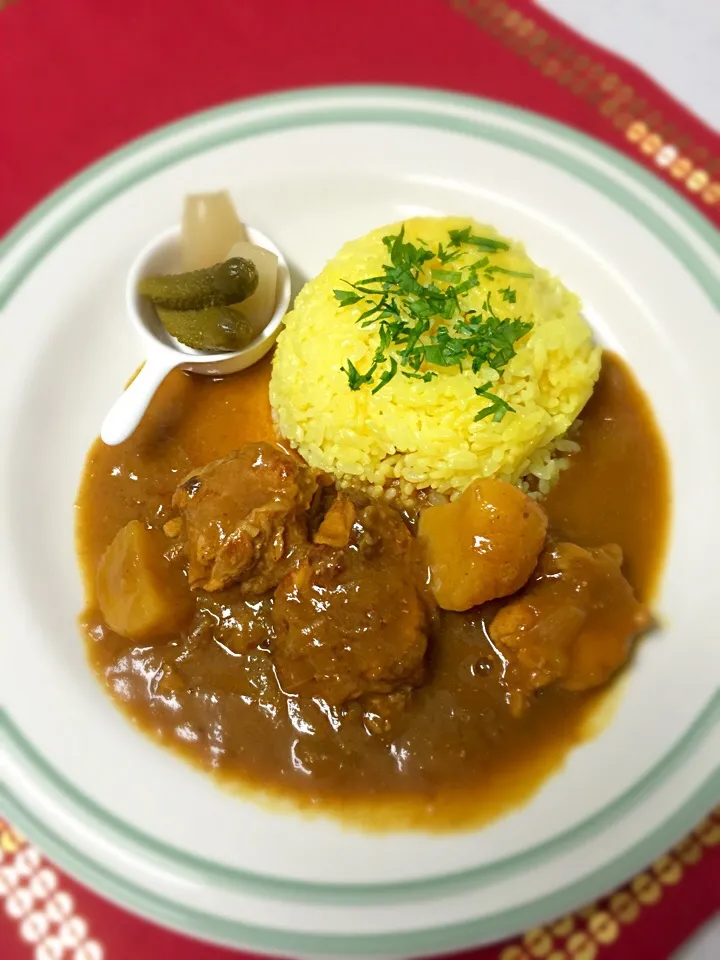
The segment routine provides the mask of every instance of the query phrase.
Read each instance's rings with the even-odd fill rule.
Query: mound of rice
[[[437,367],[438,376],[428,383],[398,375],[374,395],[367,384],[353,392],[342,369],[349,358],[360,371],[369,368],[378,343],[377,325],[363,328],[357,321],[367,303],[341,307],[332,290],[348,288],[346,283],[380,275],[389,256],[381,238],[399,232],[401,223],[383,227],[348,243],[301,291],[279,337],[273,363],[270,397],[278,430],[313,467],[332,473],[340,483],[360,484],[377,493],[411,498],[417,489],[456,496],[475,478],[495,476],[527,488],[530,476],[537,478],[530,487],[546,493],[566,463],[562,456],[577,446],[564,436],[590,396],[599,373],[601,357],[590,328],[580,314],[580,301],[556,278],[530,260],[521,244],[500,236],[492,227],[464,218],[421,218],[404,221],[406,241],[448,245],[449,230],[471,227],[474,234],[506,241],[510,250],[490,254],[491,263],[509,270],[533,274],[532,280],[496,273],[468,295],[463,306],[480,311],[489,290],[499,316],[532,321],[532,330],[516,343],[516,354],[501,374],[486,366],[476,374],[469,369]],[[492,392],[515,408],[500,421],[473,419],[487,402],[474,389],[492,380]],[[471,265],[482,253],[464,246],[462,256],[452,264],[453,271]],[[515,303],[505,302],[499,290],[509,286],[516,291]]]

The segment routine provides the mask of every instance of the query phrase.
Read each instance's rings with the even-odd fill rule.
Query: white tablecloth
[[[589,39],[634,62],[707,123],[720,133],[720,0],[535,0],[542,6]],[[714,959],[720,960],[720,950]]]

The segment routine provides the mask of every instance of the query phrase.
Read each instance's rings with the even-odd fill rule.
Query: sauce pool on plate
[[[176,488],[192,469],[228,454],[249,441],[276,441],[268,398],[270,359],[244,372],[218,381],[175,372],[168,377],[134,437],[113,449],[98,441],[90,452],[78,501],[78,548],[86,578],[87,608],[82,618],[90,664],[116,703],[147,733],[227,783],[381,829],[399,825],[438,830],[477,825],[526,800],[581,739],[604,693],[544,689],[527,710],[514,715],[508,708],[502,655],[491,641],[490,624],[498,606],[492,602],[464,613],[438,612],[431,627],[425,682],[395,709],[391,694],[377,714],[352,702],[340,707],[283,691],[271,655],[272,595],[251,601],[232,587],[214,594],[197,594],[193,625],[145,646],[113,633],[98,612],[96,573],[101,558],[118,530],[134,519],[160,530],[175,514],[171,504]],[[663,444],[646,401],[623,360],[605,352],[599,383],[581,416],[580,449],[544,503],[551,536],[590,548],[616,543],[624,555],[624,571],[639,600],[651,601],[665,545],[669,498],[668,470]]]

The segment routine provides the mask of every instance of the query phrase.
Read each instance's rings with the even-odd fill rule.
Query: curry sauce
[[[214,594],[197,591],[192,629],[177,631],[152,644],[138,645],[112,632],[99,614],[96,590],[97,565],[119,529],[134,519],[159,530],[173,517],[172,495],[189,470],[226,455],[248,441],[276,441],[268,401],[270,363],[268,359],[247,371],[218,381],[175,372],[167,378],[135,436],[117,448],[97,442],[90,452],[78,501],[78,548],[86,580],[87,608],[82,618],[90,663],[111,696],[142,730],[228,783],[379,828],[400,825],[439,830],[480,824],[528,798],[582,738],[602,693],[572,693],[549,687],[519,717],[508,710],[502,659],[490,638],[490,625],[498,607],[493,602],[464,613],[439,612],[432,623],[424,682],[407,698],[390,699],[380,720],[389,724],[384,731],[373,729],[373,712],[353,701],[340,707],[283,692],[272,656],[272,595],[250,600],[231,587]],[[663,554],[669,506],[668,470],[663,445],[646,401],[624,362],[606,352],[600,379],[583,415],[578,437],[581,448],[544,504],[552,535],[591,549],[617,543],[624,555],[624,571],[640,600],[651,601]]]

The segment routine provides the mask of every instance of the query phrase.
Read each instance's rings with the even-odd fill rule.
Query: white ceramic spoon
[[[145,275],[180,272],[180,227],[173,227],[160,234],[143,248],[131,266],[126,283],[126,310],[133,326],[144,344],[147,359],[140,372],[114,404],[102,424],[101,437],[107,445],[116,445],[128,438],[136,429],[157,389],[170,371],[178,367],[196,373],[214,376],[232,373],[247,368],[262,358],[275,342],[290,301],[291,283],[288,266],[280,250],[263,234],[251,227],[246,227],[250,241],[276,254],[278,258],[278,272],[275,308],[273,315],[261,333],[243,349],[235,352],[209,353],[188,348],[169,335],[159,320],[153,306],[137,293],[138,281]]]

